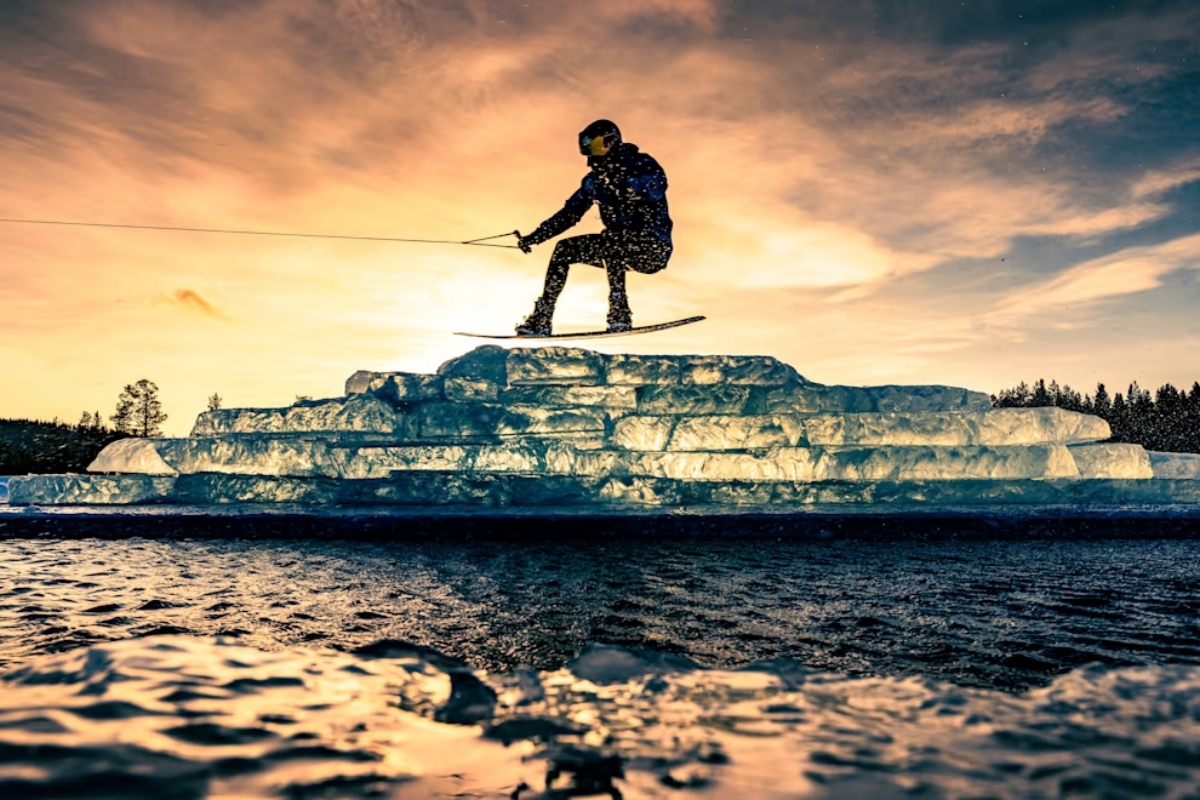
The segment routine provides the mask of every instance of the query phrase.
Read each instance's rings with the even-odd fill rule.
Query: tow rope
[[[495,244],[492,240],[519,235],[517,231],[468,240],[445,240],[387,237],[342,235],[289,232],[180,227],[69,221],[0,218],[0,223],[4,223],[121,229],[202,233],[301,238],[403,243],[442,244],[489,247],[507,249],[520,249],[518,245]]]

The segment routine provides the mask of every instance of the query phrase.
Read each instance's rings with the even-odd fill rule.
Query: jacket
[[[613,233],[649,233],[670,244],[673,224],[670,218],[666,196],[667,178],[662,168],[654,158],[640,151],[636,144],[622,143],[607,156],[589,159],[590,171],[584,178],[580,187],[566,202],[563,208],[544,222],[525,239],[529,244],[538,244],[559,235],[579,222],[594,203],[599,205],[601,217],[606,229]]]

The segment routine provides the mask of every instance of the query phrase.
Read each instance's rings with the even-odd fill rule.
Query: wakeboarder
[[[630,270],[649,275],[665,269],[673,251],[672,227],[666,196],[667,180],[664,170],[655,159],[624,140],[616,124],[604,119],[589,124],[579,135],[579,148],[590,168],[579,189],[566,201],[564,207],[527,236],[518,235],[518,246],[528,254],[532,247],[555,237],[577,224],[594,203],[598,205],[605,231],[566,238],[556,243],[546,274],[542,295],[535,302],[534,310],[515,330],[519,337],[552,337],[552,318],[557,300],[565,285],[571,264],[584,264],[606,269],[609,287],[607,334],[618,334],[632,331],[632,316],[626,291],[626,272]]]

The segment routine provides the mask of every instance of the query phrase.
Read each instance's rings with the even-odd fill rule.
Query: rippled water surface
[[[353,542],[261,540],[15,539],[0,542],[0,660],[8,677],[0,687],[0,796],[412,796],[568,797],[555,786],[634,796],[1200,797],[1200,543],[1194,540],[925,542],[675,538],[670,540]]]
[[[1012,689],[1044,684],[1053,675],[1084,664],[1200,663],[1200,541],[1027,542],[780,541],[772,538],[554,543],[543,541],[439,542],[0,540],[0,664],[113,639],[169,633],[230,636],[267,651],[297,644],[348,649],[386,636],[417,642],[491,671],[560,668],[590,641],[681,653],[705,666],[727,668],[784,656],[814,668],[858,675],[924,675],[967,685]]]

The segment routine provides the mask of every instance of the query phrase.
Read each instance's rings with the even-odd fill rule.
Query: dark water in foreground
[[[597,771],[593,788],[605,788],[614,763],[592,760],[615,754],[622,776],[613,783],[628,797],[1200,797],[1200,541],[1192,539],[1103,541],[809,541],[723,538],[556,543],[512,540],[415,542],[60,540],[0,540],[0,725],[0,796],[504,797],[541,796],[548,766]]]

